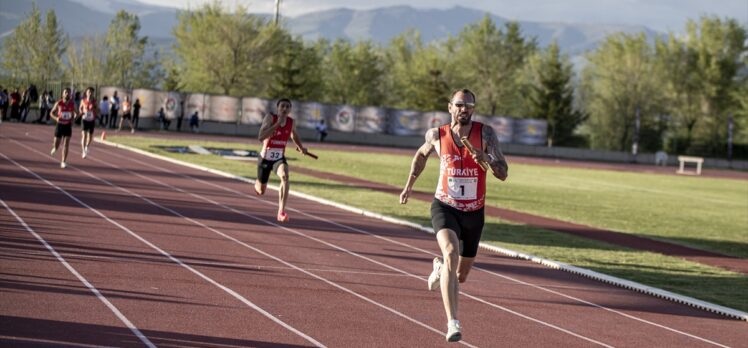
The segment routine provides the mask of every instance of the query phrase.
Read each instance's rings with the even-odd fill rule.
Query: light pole
[[[275,9],[274,24],[277,25],[278,25],[279,19],[279,9],[281,0],[275,0]]]

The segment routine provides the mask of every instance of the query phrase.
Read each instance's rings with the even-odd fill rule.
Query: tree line
[[[238,96],[279,97],[328,103],[379,106],[426,111],[445,110],[451,90],[465,86],[477,94],[476,114],[548,120],[548,146],[573,146],[629,152],[635,142],[641,152],[665,151],[725,157],[727,151],[728,125],[732,120],[737,156],[748,157],[748,58],[746,29],[734,19],[705,16],[688,22],[684,32],[649,39],[643,34],[611,34],[595,50],[585,53],[583,68],[578,72],[556,43],[543,48],[514,21],[498,27],[488,16],[443,41],[424,43],[416,31],[403,32],[384,46],[367,41],[326,40],[306,41],[281,26],[248,12],[248,7],[238,6],[231,12],[216,2],[191,11],[178,11],[178,21],[172,32],[176,40],[171,55],[147,54],[148,38],[141,36],[138,16],[120,10],[113,19],[105,36],[89,36],[73,47],[61,28],[53,10],[46,13],[44,20],[35,4],[27,18],[5,40],[1,49],[5,83],[44,83],[57,80],[78,81],[131,88],[148,88]]]

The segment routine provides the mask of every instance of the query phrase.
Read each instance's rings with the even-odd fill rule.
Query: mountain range
[[[306,39],[313,40],[323,37],[332,41],[339,38],[351,40],[371,40],[376,43],[385,44],[395,36],[409,29],[414,29],[420,32],[422,40],[426,42],[445,39],[449,36],[458,34],[465,26],[481,20],[487,12],[460,6],[447,9],[418,9],[407,6],[395,6],[368,10],[337,9],[321,11],[282,19],[282,23],[289,31]],[[141,35],[148,36],[151,41],[167,47],[173,42],[172,29],[177,23],[177,9],[146,4],[133,0],[16,0],[0,2],[0,40],[9,34],[30,12],[34,1],[44,14],[50,9],[54,10],[63,29],[73,40],[92,34],[104,34],[115,13],[121,9],[137,14],[141,22]],[[535,37],[540,45],[544,46],[556,40],[564,51],[572,56],[579,55],[588,50],[594,49],[607,35],[617,32],[635,33],[643,32],[650,38],[663,34],[644,26],[561,23],[519,21],[523,34],[529,37]],[[499,28],[509,20],[496,14],[488,14]],[[257,14],[270,19],[270,14]]]

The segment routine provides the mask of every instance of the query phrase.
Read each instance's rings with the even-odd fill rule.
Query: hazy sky
[[[315,11],[343,7],[353,9],[365,9],[401,5],[407,5],[417,8],[436,8],[447,9],[458,5],[487,11],[506,18],[519,20],[553,22],[568,22],[645,25],[653,29],[664,31],[682,31],[688,18],[696,19],[702,14],[715,14],[721,17],[729,16],[736,19],[744,25],[748,25],[748,0],[477,0],[471,1],[435,0],[281,0],[281,14],[292,17]],[[231,5],[237,3],[248,5],[251,12],[273,13],[275,0],[223,0],[223,3]],[[147,3],[168,6],[195,7],[214,0],[138,0]]]

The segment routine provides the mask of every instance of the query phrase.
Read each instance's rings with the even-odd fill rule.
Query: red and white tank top
[[[260,154],[263,159],[274,161],[284,157],[286,144],[291,135],[293,128],[293,119],[287,116],[285,125],[277,127],[273,135],[263,141],[263,146]],[[276,115],[272,115],[272,123],[277,122],[278,116]]]
[[[75,102],[71,99],[66,102],[62,99],[58,101],[57,107],[58,119],[58,124],[66,125],[71,123],[74,117],[75,113]]]
[[[82,109],[84,110],[83,113],[83,120],[88,122],[93,121],[95,120],[97,116],[95,110],[95,101],[93,100],[83,99],[85,100],[81,100]]]
[[[468,212],[481,209],[485,204],[486,180],[486,172],[473,159],[468,149],[464,146],[458,148],[459,139],[455,139],[449,123],[438,128],[439,134],[439,147],[437,151],[440,158],[440,174],[435,196],[440,201],[459,210]],[[468,139],[475,148],[482,148],[482,130],[483,124],[476,122],[472,122],[472,126]]]

